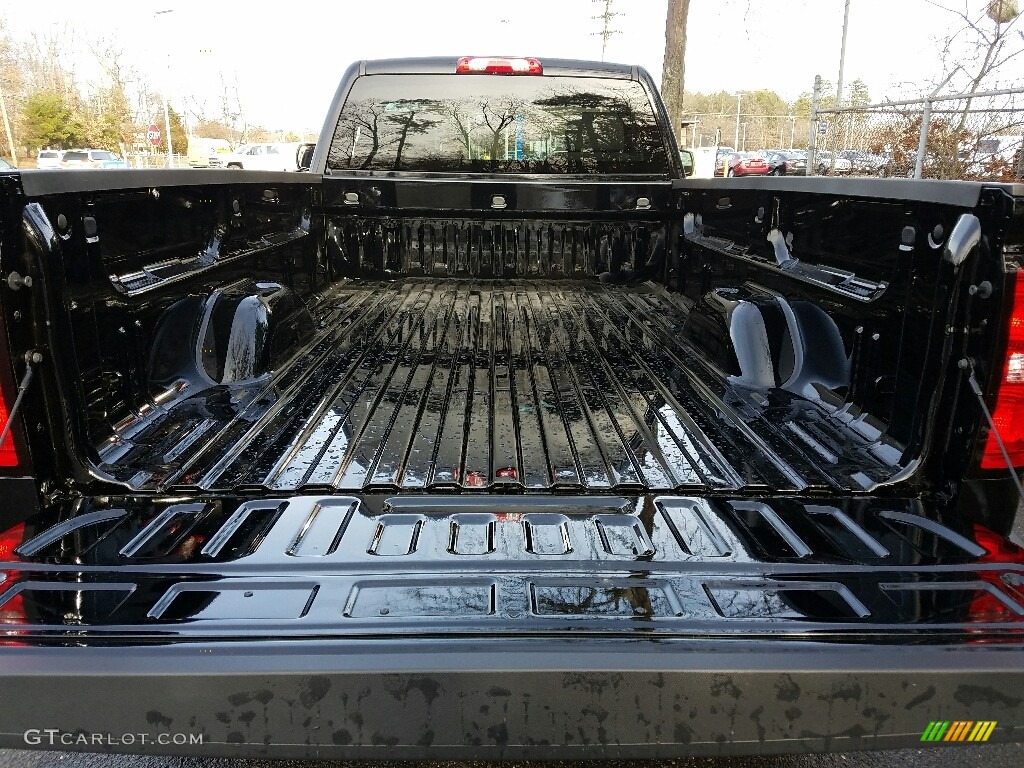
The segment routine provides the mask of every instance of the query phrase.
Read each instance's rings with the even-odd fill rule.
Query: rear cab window
[[[672,171],[664,138],[648,96],[639,81],[597,77],[416,74],[362,76],[356,80],[342,109],[326,162],[330,170],[413,171],[443,173],[607,174],[670,177]]]

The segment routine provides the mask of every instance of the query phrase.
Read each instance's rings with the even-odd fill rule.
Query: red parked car
[[[728,164],[728,176],[768,175],[770,171],[770,167],[766,161],[761,157],[749,152],[735,152],[729,157]]]

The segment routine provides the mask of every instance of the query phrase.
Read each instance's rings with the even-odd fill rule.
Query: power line
[[[602,21],[602,27],[601,31],[591,33],[592,36],[598,36],[602,38],[601,61],[604,61],[605,57],[607,43],[610,37],[615,34],[621,34],[621,31],[609,29],[612,21],[613,17],[625,15],[619,12],[613,12],[612,9],[613,0],[593,0],[591,1],[603,6],[603,12],[590,18]]]

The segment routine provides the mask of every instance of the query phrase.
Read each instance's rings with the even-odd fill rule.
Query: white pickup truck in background
[[[240,146],[233,152],[222,158],[223,167],[253,170],[282,171],[295,171],[299,169],[296,163],[296,153],[299,146],[299,142],[284,142],[282,143],[262,143],[244,144]]]

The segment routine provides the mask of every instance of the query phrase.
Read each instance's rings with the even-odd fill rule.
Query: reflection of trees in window
[[[527,106],[525,100],[506,94],[494,99],[486,97],[475,100],[447,100],[442,103],[442,110],[460,139],[460,145],[465,147],[465,159],[470,161],[483,160],[489,163],[491,170],[497,170],[499,159],[508,162],[511,158],[507,156],[501,157],[502,140],[518,116],[522,117],[523,113]],[[482,141],[474,142],[474,129],[478,126],[485,131]],[[480,150],[474,154],[474,149]]]
[[[492,108],[490,103],[485,100],[479,104],[480,110],[484,123],[491,132],[490,155],[492,169],[496,166],[498,156],[500,135],[510,126],[515,119],[517,112],[522,112],[523,102],[508,97],[503,107]]]
[[[461,144],[465,147],[467,159],[471,158],[471,140],[470,136],[471,124],[471,117],[468,113],[463,111],[462,102],[454,100],[442,101],[442,111],[451,121],[461,140]]]
[[[331,168],[355,168],[364,169],[379,167],[378,154],[384,157],[394,155],[394,161],[384,161],[395,168],[399,167],[410,136],[427,133],[433,125],[434,120],[420,115],[431,114],[435,102],[428,100],[413,100],[385,103],[366,100],[347,105],[337,127],[329,155],[329,163]],[[364,156],[363,147],[367,147]]]
[[[378,127],[384,108],[384,104],[368,101],[364,101],[353,104],[347,104],[342,113],[329,154],[329,166],[335,168],[348,168],[357,167],[365,169],[370,167],[380,148],[380,139]],[[355,165],[356,150],[364,132],[371,143],[370,150],[359,164]]]
[[[652,163],[658,155],[665,156],[660,134],[652,116],[647,116],[651,109],[647,100],[618,94],[610,96],[579,90],[574,90],[534,102],[551,113],[560,113],[570,116],[565,123],[565,138],[567,150],[566,170],[572,173],[601,172],[606,173],[624,170],[623,166],[636,164],[643,165]]]
[[[410,134],[419,135],[426,133],[433,125],[435,120],[428,117],[417,119],[417,114],[430,114],[432,110],[436,111],[436,102],[425,100],[413,100],[402,103],[402,110],[397,114],[389,114],[387,118],[388,122],[398,127],[398,134],[394,141],[396,145],[394,167],[399,170],[402,166],[402,155]]]
[[[415,85],[399,77],[358,85],[370,98],[351,98],[342,111],[329,154],[330,168],[430,171],[560,173],[668,173],[669,163],[648,97],[638,84],[626,81],[606,82],[596,79],[553,78],[534,81],[499,79],[457,80],[440,76],[418,76]],[[439,98],[396,99],[390,94],[435,92]]]

